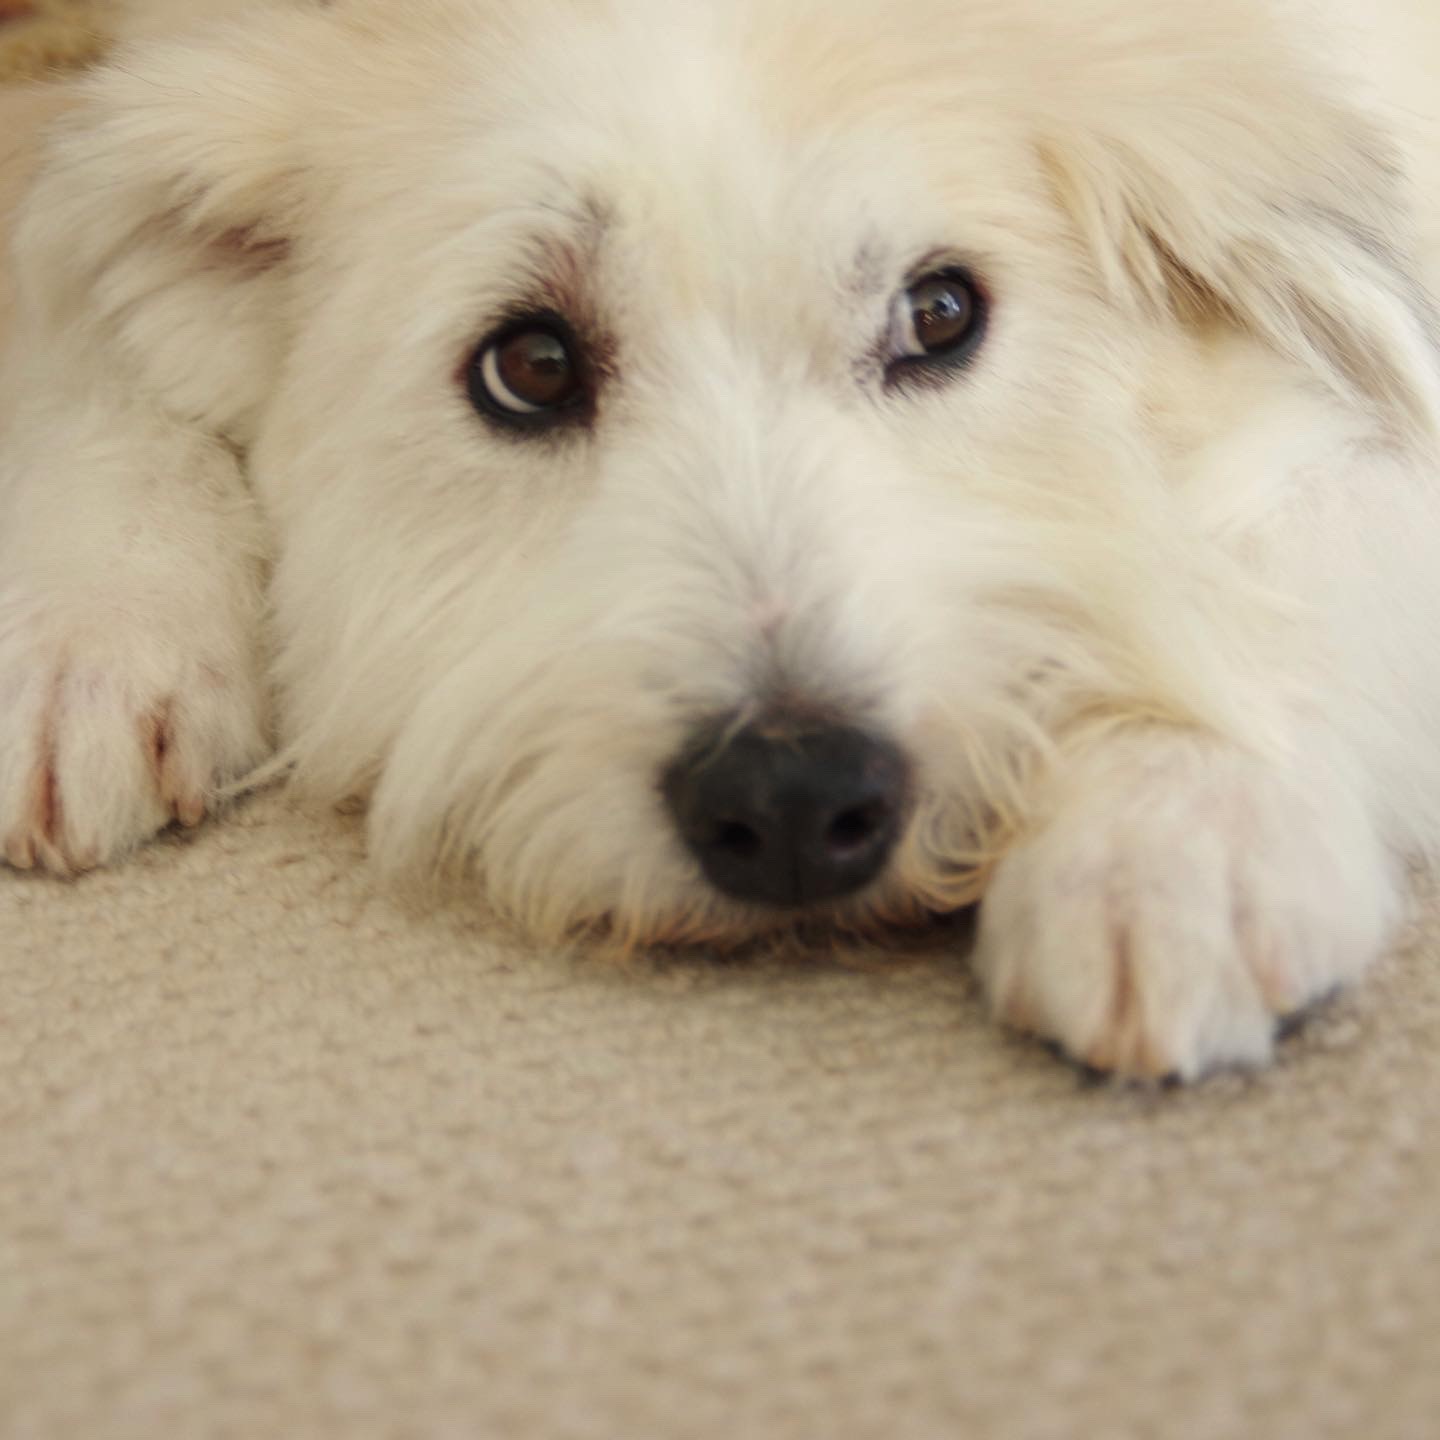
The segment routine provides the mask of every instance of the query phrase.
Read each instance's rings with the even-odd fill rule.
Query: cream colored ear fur
[[[1249,4],[1199,8],[1179,25],[1167,14],[1138,18],[1132,5],[1076,39],[1068,74],[1055,85],[1041,146],[1048,170],[1098,260],[1112,295],[1154,311],[1227,319],[1311,370],[1333,388],[1375,406],[1400,428],[1440,437],[1440,368],[1434,310],[1416,275],[1405,177],[1385,129],[1324,57],[1294,61],[1305,27],[1282,34],[1283,8]]]
[[[16,223],[12,254],[21,344],[37,356],[67,337],[80,342],[80,353],[133,380],[136,391],[151,393],[179,417],[224,434],[244,432],[278,364],[280,298],[302,200],[302,165],[296,150],[306,96],[285,58],[298,38],[285,32],[311,18],[276,13],[270,24],[200,40],[137,47],[80,84],[76,103],[55,134]],[[76,345],[64,345],[73,363]]]

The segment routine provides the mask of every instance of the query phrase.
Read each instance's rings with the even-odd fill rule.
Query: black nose
[[[903,829],[910,770],[897,747],[851,728],[824,728],[796,734],[752,726],[733,733],[713,728],[687,748],[663,776],[663,792],[682,837],[712,884],[734,899],[778,907],[800,907],[853,894],[874,880],[883,870]]]

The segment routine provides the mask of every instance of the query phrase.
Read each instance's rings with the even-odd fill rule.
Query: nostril
[[[825,833],[825,842],[829,850],[838,856],[850,854],[869,845],[886,826],[891,816],[891,807],[881,800],[845,810],[831,821]]]
[[[660,776],[660,789],[680,838],[710,883],[724,895],[749,902],[795,909],[856,894],[883,873],[903,831],[909,795],[909,768],[905,757],[892,743],[858,730],[834,725],[800,730],[754,724],[736,729],[730,722],[705,726]]]
[[[714,830],[712,843],[715,850],[725,853],[737,859],[750,859],[756,857],[763,848],[764,842],[760,834],[752,827],[740,821],[721,821]]]

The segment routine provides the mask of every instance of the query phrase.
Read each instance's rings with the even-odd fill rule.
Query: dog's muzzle
[[[798,731],[755,724],[733,732],[722,726],[709,725],[665,772],[661,787],[680,834],[712,885],[732,899],[774,907],[802,908],[859,892],[882,873],[905,827],[910,786],[910,766],[895,745],[852,728],[827,726]]]

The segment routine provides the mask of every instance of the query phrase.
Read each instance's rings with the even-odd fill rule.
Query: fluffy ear
[[[285,273],[301,202],[301,167],[294,148],[302,123],[303,88],[287,80],[285,29],[297,18],[262,12],[259,21],[184,43],[135,47],[81,85],[75,107],[51,138],[50,149],[17,221],[14,245],[17,342],[28,368],[46,367],[47,355],[67,370],[99,363],[179,416],[224,434],[242,434],[278,364]]]
[[[1435,318],[1413,261],[1407,196],[1397,150],[1337,77],[1305,53],[1305,33],[1286,32],[1267,6],[1213,0],[1206,13],[1187,7],[1151,7],[1161,13],[1078,37],[1061,91],[1069,102],[1041,140],[1045,163],[1117,298],[1186,319],[1219,318],[1243,328],[1406,431],[1440,438],[1440,365]],[[1187,11],[1178,30],[1167,12]]]

